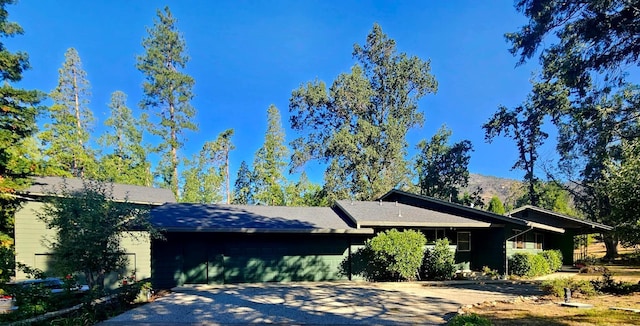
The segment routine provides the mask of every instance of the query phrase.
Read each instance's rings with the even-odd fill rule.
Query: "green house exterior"
[[[34,178],[32,186],[20,194],[25,201],[22,207],[15,214],[15,261],[42,270],[50,276],[58,276],[52,265],[52,256],[48,244],[55,239],[55,230],[49,229],[46,225],[38,216],[42,210],[47,197],[58,196],[63,185],[70,191],[82,189],[82,181],[78,179],[69,179],[54,177],[41,177]],[[123,234],[121,244],[125,250],[128,264],[127,269],[118,274],[109,275],[105,281],[106,286],[113,287],[118,283],[122,275],[135,275],[137,279],[151,278],[151,241],[147,233],[137,231]],[[153,207],[168,202],[176,202],[173,194],[168,190],[145,187],[113,184],[113,193],[115,201],[125,201],[147,207]],[[17,271],[15,277],[18,281],[29,277],[21,271]]]
[[[336,201],[332,207],[283,207],[227,205],[165,204],[152,210],[152,223],[164,232],[165,238],[151,242],[151,267],[154,286],[164,288],[188,284],[208,284],[254,282],[313,281],[352,280],[358,277],[351,273],[351,255],[364,245],[365,241],[379,232],[393,228],[418,230],[424,234],[430,247],[437,238],[449,239],[460,269],[478,270],[485,266],[503,273],[508,269],[507,258],[517,252],[534,252],[551,249],[562,250],[565,264],[572,264],[573,236],[585,232],[606,232],[612,228],[604,225],[558,216],[547,216],[546,212],[531,207],[513,212],[512,216],[504,216],[415,194],[392,190],[377,201]]]

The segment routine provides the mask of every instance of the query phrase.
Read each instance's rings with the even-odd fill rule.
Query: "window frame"
[[[469,231],[459,231],[458,230],[457,235],[456,249],[461,252],[467,252],[471,251],[471,232]],[[463,234],[467,234],[467,240],[465,241],[461,241],[460,239],[460,235]],[[460,242],[468,244],[466,249],[461,249],[460,247]]]

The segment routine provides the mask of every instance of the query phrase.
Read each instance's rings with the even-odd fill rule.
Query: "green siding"
[[[58,276],[53,269],[51,255],[47,244],[55,238],[55,231],[47,228],[45,223],[37,217],[37,212],[41,211],[44,203],[29,200],[21,209],[16,212],[15,219],[15,236],[16,262],[20,262],[32,267],[40,269],[53,276]],[[150,240],[147,233],[139,232],[132,232],[122,236],[121,243],[127,254],[128,266],[124,274],[130,275],[135,271],[137,280],[151,277],[151,253]],[[108,287],[116,287],[121,280],[117,272],[107,276],[105,283]],[[25,279],[27,275],[17,270],[15,279]]]
[[[352,237],[345,235],[307,234],[302,235],[292,234],[217,234],[195,233],[170,233],[165,235],[166,240],[153,240],[153,278],[154,286],[163,288],[190,283],[206,284],[217,283],[266,282],[301,281],[323,281],[348,279],[348,275],[341,274],[339,269],[341,262],[349,257],[349,250],[355,250],[355,246],[362,244],[362,239],[357,239],[352,247]]]

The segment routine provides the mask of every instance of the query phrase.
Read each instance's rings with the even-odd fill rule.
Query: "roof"
[[[510,211],[508,215],[514,215],[519,218],[533,222],[541,223],[565,229],[572,229],[581,232],[587,232],[591,233],[596,232],[604,232],[612,230],[614,227],[599,223],[572,217],[531,205],[526,205]]]
[[[373,229],[359,229],[351,225],[336,211],[328,207],[295,207],[273,206],[231,205],[197,204],[179,203],[181,204],[166,204],[151,210],[151,224],[165,231],[176,232],[232,232],[255,233],[352,233],[373,234]]]
[[[343,200],[335,202],[337,206],[346,213],[349,218],[355,223],[357,227],[458,227],[481,228],[491,227],[490,223],[467,218],[451,214],[408,205],[405,204],[379,201],[380,202],[364,201],[352,201]]]
[[[462,216],[470,219],[496,224],[503,223],[507,223],[550,231],[558,233],[564,233],[565,229],[555,226],[526,220],[516,217],[502,215],[454,203],[449,202],[431,197],[411,193],[395,189],[392,189],[379,199],[383,201],[399,201],[411,206],[420,207],[430,210],[449,214],[457,216]]]
[[[167,189],[156,188],[132,185],[128,185],[112,183],[102,183],[112,188],[113,201],[127,201],[131,203],[142,204],[160,205],[166,203],[176,202],[175,197],[171,190]],[[27,189],[20,192],[24,195],[37,196],[60,196],[63,189],[74,191],[83,189],[84,180],[77,178],[49,177],[34,177],[32,185]]]

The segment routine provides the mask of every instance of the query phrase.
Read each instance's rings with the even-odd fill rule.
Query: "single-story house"
[[[15,214],[15,241],[16,261],[44,271],[49,274],[54,275],[51,264],[51,253],[47,244],[55,235],[54,230],[48,229],[46,224],[37,217],[43,207],[45,199],[52,196],[60,196],[63,189],[73,191],[83,189],[83,180],[75,178],[47,177],[35,177],[31,186],[19,194],[25,201],[21,208]],[[112,194],[115,201],[126,202],[143,206],[152,207],[176,202],[175,197],[170,190],[139,186],[116,184],[109,183],[107,189],[112,190]],[[137,279],[147,278],[151,277],[151,263],[150,240],[147,233],[132,232],[132,235],[123,235],[122,244],[128,259],[128,267],[124,274],[129,275],[135,272]],[[112,275],[104,282],[111,286],[117,282],[116,275]],[[27,277],[22,271],[16,271],[16,279],[23,279]]]
[[[486,266],[502,273],[508,268],[507,257],[515,252],[557,249],[562,251],[565,265],[573,263],[573,235],[611,231],[609,226],[571,218],[532,207],[528,207],[512,212],[511,216],[504,216],[473,208],[398,190],[391,190],[377,201],[338,201],[331,207],[288,207],[233,205],[167,204],[151,209],[151,222],[163,232],[165,239],[151,241],[151,264],[153,284],[157,287],[169,287],[190,283],[222,283],[284,281],[310,281],[352,279],[350,260],[351,255],[378,232],[392,228],[421,230],[430,243],[440,238],[448,238],[456,249],[456,261],[472,269],[479,269]]]

